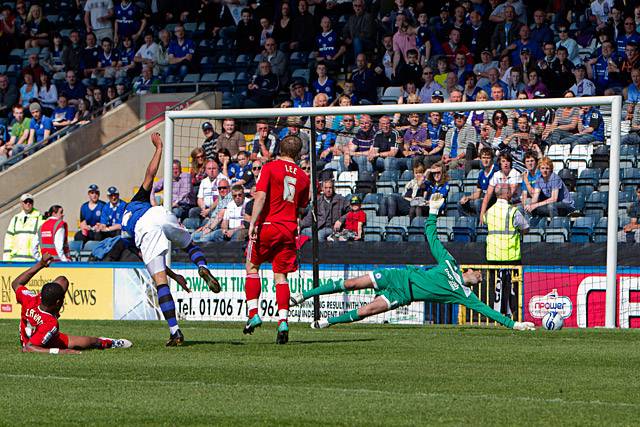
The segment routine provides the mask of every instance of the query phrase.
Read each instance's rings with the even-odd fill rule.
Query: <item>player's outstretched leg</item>
[[[245,287],[245,293],[248,311],[248,319],[243,331],[244,334],[252,334],[256,328],[261,326],[262,322],[258,313],[258,303],[261,290],[261,285],[259,276],[256,268],[252,265],[247,267],[248,272],[246,276]]]
[[[67,336],[68,342],[67,347],[73,349],[81,350],[84,349],[101,349],[130,348],[133,344],[128,339],[117,339],[101,337],[79,336],[71,336]]]
[[[290,300],[290,305],[295,306],[303,303],[305,300],[321,295],[345,292],[350,289],[347,288],[347,283],[351,280],[357,280],[355,279],[349,279],[346,281],[340,279],[335,281],[331,281],[324,285],[291,295]],[[350,288],[353,289],[358,289],[356,288]]]
[[[290,290],[286,275],[281,273],[275,273],[276,283],[276,299],[278,310],[279,319],[277,331],[276,344],[286,344],[288,341],[288,331],[289,333],[288,322],[289,305],[290,295]]]
[[[205,282],[211,291],[215,293],[219,293],[221,289],[219,282],[211,273],[207,267],[207,263],[201,248],[192,241],[189,232],[179,224],[176,217],[172,214],[167,212],[168,221],[162,227],[165,235],[171,242],[175,244],[188,254],[192,263],[198,267],[198,274]]]
[[[350,323],[358,321],[368,317],[388,311],[390,308],[389,302],[383,297],[376,297],[372,302],[362,307],[346,312],[339,316],[331,317],[327,319],[322,319],[312,322],[310,325],[312,329],[319,329],[326,328],[333,325],[343,323]]]

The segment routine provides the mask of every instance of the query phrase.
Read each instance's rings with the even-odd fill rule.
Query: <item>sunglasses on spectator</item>
[[[219,185],[218,190],[227,190],[230,188],[227,186],[220,186]]]
[[[252,170],[260,170],[263,168],[261,167],[253,167]]]
[[[22,202],[25,204],[32,204],[34,203],[32,199],[27,199]]]
[[[568,30],[564,29],[559,29],[558,32],[561,33],[568,33]]]
[[[203,155],[197,155],[196,158],[199,159],[205,158],[205,156]]]
[[[425,71],[427,72],[423,72],[423,75],[433,75],[433,72],[429,71]]]
[[[232,197],[235,198],[243,197],[244,195],[243,193],[239,193],[237,194],[233,194]]]
[[[355,119],[345,118],[344,117],[343,121],[353,122],[354,120]]]

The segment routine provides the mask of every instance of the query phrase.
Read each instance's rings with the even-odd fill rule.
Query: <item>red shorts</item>
[[[42,346],[42,347],[47,348],[51,348],[68,349],[69,339],[67,335],[62,333],[58,333],[56,337],[52,338],[47,344]]]
[[[285,226],[272,224],[262,224],[259,228],[257,241],[249,241],[246,252],[247,260],[255,265],[260,265],[266,262],[271,262],[273,272],[283,274],[297,271],[296,231],[287,229]]]

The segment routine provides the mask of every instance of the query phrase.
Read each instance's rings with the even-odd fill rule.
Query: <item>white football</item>
[[[550,330],[560,330],[563,326],[563,318],[560,312],[554,311],[550,311],[546,314],[545,314],[542,320],[542,325],[545,329]]]

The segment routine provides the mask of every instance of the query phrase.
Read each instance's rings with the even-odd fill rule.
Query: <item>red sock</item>
[[[106,338],[98,338],[97,347],[97,348],[102,349],[106,349],[111,348],[113,340]]]
[[[249,318],[251,318],[258,313],[258,301],[261,291],[261,284],[259,276],[257,273],[251,273],[246,276],[245,288],[245,292],[248,310],[248,314]]]
[[[287,282],[281,283],[276,283],[276,300],[278,308],[279,322],[280,323],[288,320],[289,304],[290,294],[290,290],[289,286]]]

